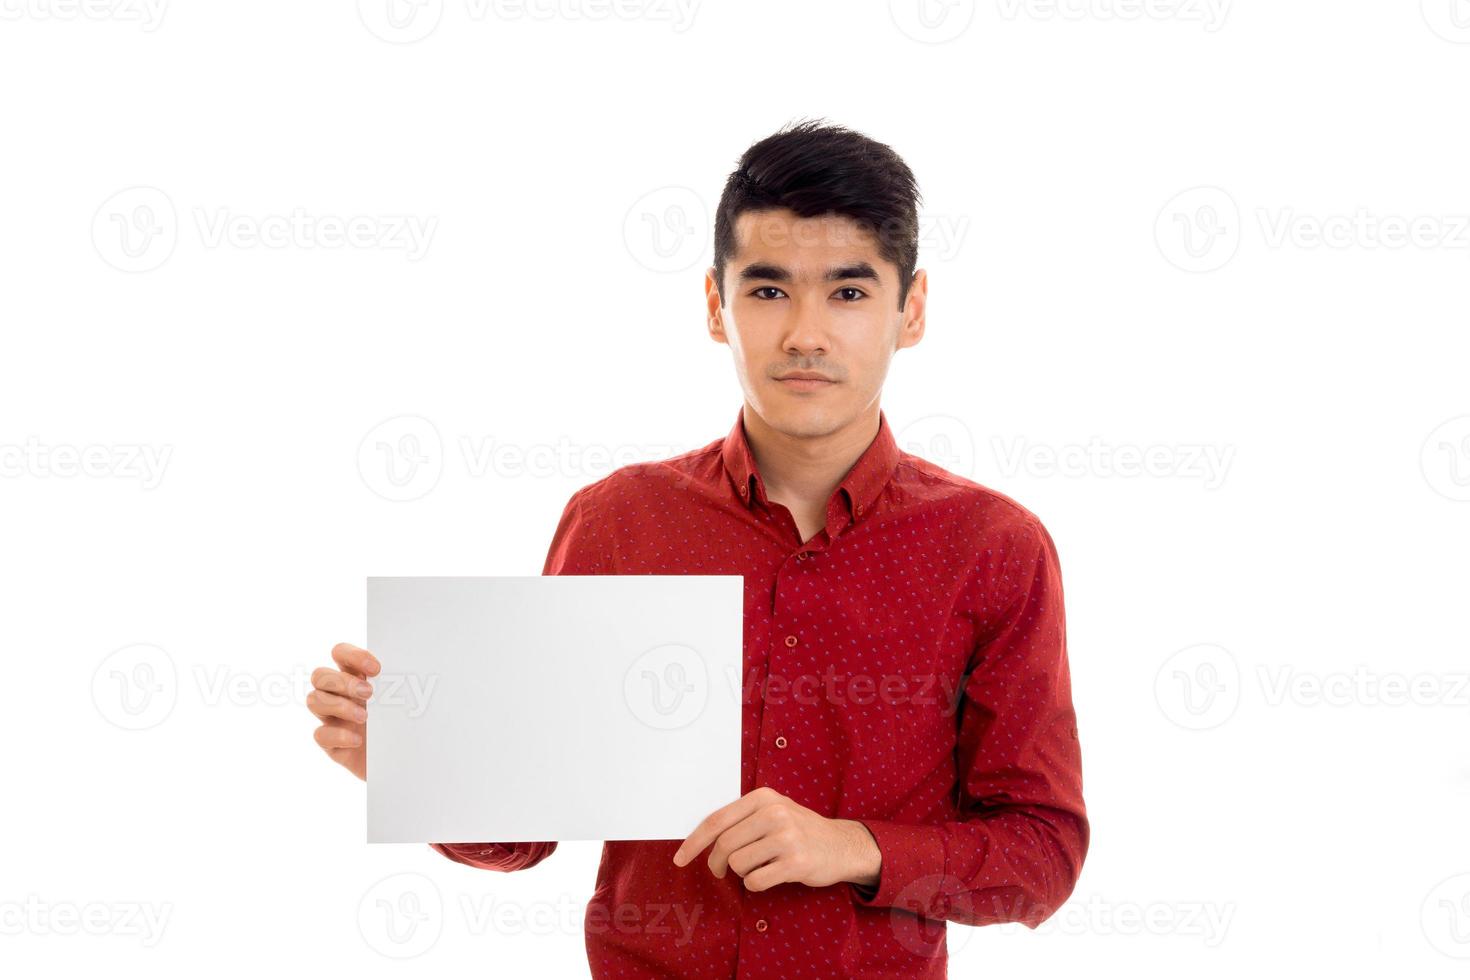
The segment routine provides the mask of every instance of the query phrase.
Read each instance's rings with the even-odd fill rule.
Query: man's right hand
[[[331,757],[361,779],[366,780],[366,699],[371,696],[372,688],[366,679],[381,671],[381,665],[366,649],[340,642],[330,652],[340,669],[318,668],[311,675],[313,690],[306,696],[306,706],[324,723],[314,731],[315,740]]]

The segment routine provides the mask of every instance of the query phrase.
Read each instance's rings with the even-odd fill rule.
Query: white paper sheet
[[[743,582],[739,575],[571,575],[510,577],[368,577],[366,646],[383,665],[367,709],[367,839],[369,843],[683,839],[708,813],[740,797]]]

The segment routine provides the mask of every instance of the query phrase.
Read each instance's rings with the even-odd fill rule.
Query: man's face
[[[902,310],[898,309],[899,273],[894,264],[880,257],[877,239],[849,218],[831,215],[802,219],[789,209],[741,213],[735,227],[737,246],[725,268],[725,304],[722,308],[712,267],[707,273],[706,288],[710,336],[731,347],[739,380],[747,400],[768,426],[794,436],[815,436],[833,432],[861,417],[877,400],[894,352],[918,342],[923,332],[927,274],[917,271]],[[779,380],[792,372],[815,372],[833,380],[803,383]]]

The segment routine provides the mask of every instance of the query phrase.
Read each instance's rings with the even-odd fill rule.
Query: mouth
[[[835,385],[837,382],[822,375],[811,373],[798,372],[777,378],[778,383],[794,391],[810,391],[821,390]]]

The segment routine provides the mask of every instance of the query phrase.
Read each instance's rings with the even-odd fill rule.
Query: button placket
[[[771,730],[784,726],[784,722],[770,704],[766,705],[762,713],[760,728],[760,744],[771,746],[778,750],[784,750],[789,743],[787,737],[782,734],[770,735]],[[758,755],[757,766],[757,780],[766,780],[765,785],[779,785],[779,777],[775,780],[770,779],[774,774],[770,771],[770,767],[777,764],[774,755],[768,752],[762,752]],[[782,659],[773,654],[767,677],[769,682],[770,673],[785,670],[781,663]],[[794,634],[786,634],[782,642],[787,649],[796,647],[800,639]]]

